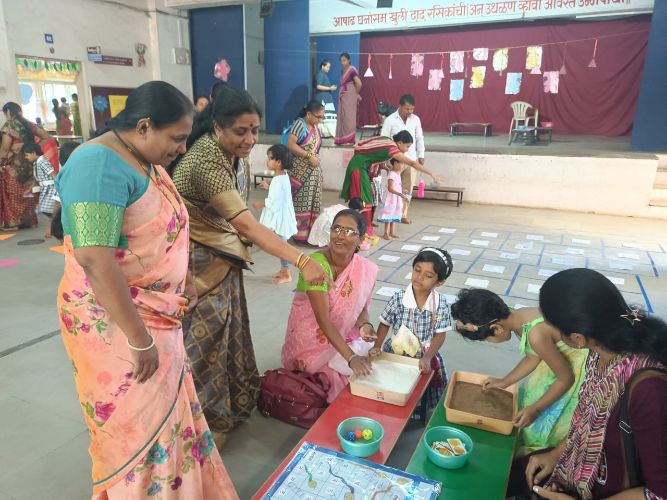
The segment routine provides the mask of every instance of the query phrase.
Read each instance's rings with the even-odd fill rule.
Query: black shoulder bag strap
[[[621,397],[621,409],[619,426],[622,432],[621,434],[623,443],[625,463],[629,481],[629,488],[641,486],[643,482],[639,460],[636,451],[634,438],[629,420],[628,410],[629,402],[629,393],[633,382],[638,375],[646,371],[654,371],[667,374],[667,370],[655,367],[647,367],[636,370],[625,384],[624,394]]]

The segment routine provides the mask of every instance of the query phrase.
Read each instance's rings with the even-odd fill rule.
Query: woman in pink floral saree
[[[331,402],[348,383],[348,378],[352,373],[367,374],[371,372],[371,363],[366,351],[373,345],[362,340],[374,338],[375,331],[367,319],[378,269],[375,264],[356,253],[366,232],[366,220],[355,210],[342,210],[333,220],[329,246],[311,255],[312,259],[321,265],[332,282],[317,286],[309,284],[300,276],[289,317],[285,339],[282,349],[282,364],[286,369],[325,374],[329,381],[326,401]]]
[[[111,130],[74,152],[56,182],[62,202],[62,219],[65,238],[65,272],[59,288],[58,304],[62,336],[73,367],[78,395],[91,440],[89,451],[92,459],[93,499],[238,499],[214,443],[195,391],[184,348],[181,320],[190,303],[197,302],[187,275],[189,239],[187,211],[166,172],[156,164],[168,164],[183,150],[192,125],[192,103],[179,91],[165,82],[150,82],[137,88],[128,98],[126,109],[109,124]]]

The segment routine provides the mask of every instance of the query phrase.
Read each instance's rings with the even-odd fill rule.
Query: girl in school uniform
[[[441,286],[450,275],[453,268],[451,256],[445,251],[429,247],[422,249],[414,259],[411,283],[405,290],[400,290],[393,295],[380,317],[380,321],[373,347],[368,353],[372,356],[380,355],[381,351],[418,358],[421,372],[435,371],[426,395],[429,408],[434,408],[443,394],[447,379],[444,361],[439,351],[445,340],[445,334],[451,327],[451,319],[449,307],[444,297],[437,292],[436,287]],[[385,339],[391,328],[392,337]]]

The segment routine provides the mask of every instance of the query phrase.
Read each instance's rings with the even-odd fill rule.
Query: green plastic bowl
[[[378,451],[381,442],[384,436],[384,430],[380,423],[372,419],[364,417],[354,417],[341,421],[337,429],[337,434],[344,452],[350,455],[361,457],[367,457],[372,455]],[[368,441],[361,439],[354,441],[347,440],[345,436],[350,431],[356,431],[357,429],[361,430],[368,429],[372,431],[373,435],[372,439]]]
[[[439,426],[430,428],[424,435],[422,441],[424,447],[425,447],[428,458],[431,462],[440,467],[448,469],[457,469],[464,466],[473,450],[473,441],[466,433],[453,427],[445,426]],[[463,455],[453,456],[446,456],[442,455],[431,448],[432,444],[437,441],[445,441],[449,438],[459,438],[464,444],[468,453]]]

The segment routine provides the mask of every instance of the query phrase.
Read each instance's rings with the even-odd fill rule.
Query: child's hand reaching
[[[369,323],[364,323],[360,328],[360,333],[363,340],[367,342],[374,342],[377,338],[377,334],[373,326]]]
[[[487,390],[495,388],[504,389],[506,386],[503,380],[503,379],[496,378],[492,377],[488,377],[487,379],[482,382],[482,388],[483,390]]]
[[[270,189],[269,188],[269,184],[265,181],[262,181],[259,185],[259,188],[266,190]]]
[[[426,356],[419,359],[419,368],[422,373],[424,373],[432,371],[431,364],[431,357],[426,357]]]
[[[381,353],[382,352],[380,347],[373,347],[368,351],[368,355],[371,357],[375,357],[380,355]]]
[[[540,413],[535,407],[531,405],[524,408],[519,412],[515,418],[514,422],[514,426],[520,429],[528,426],[534,422],[538,417]]]

